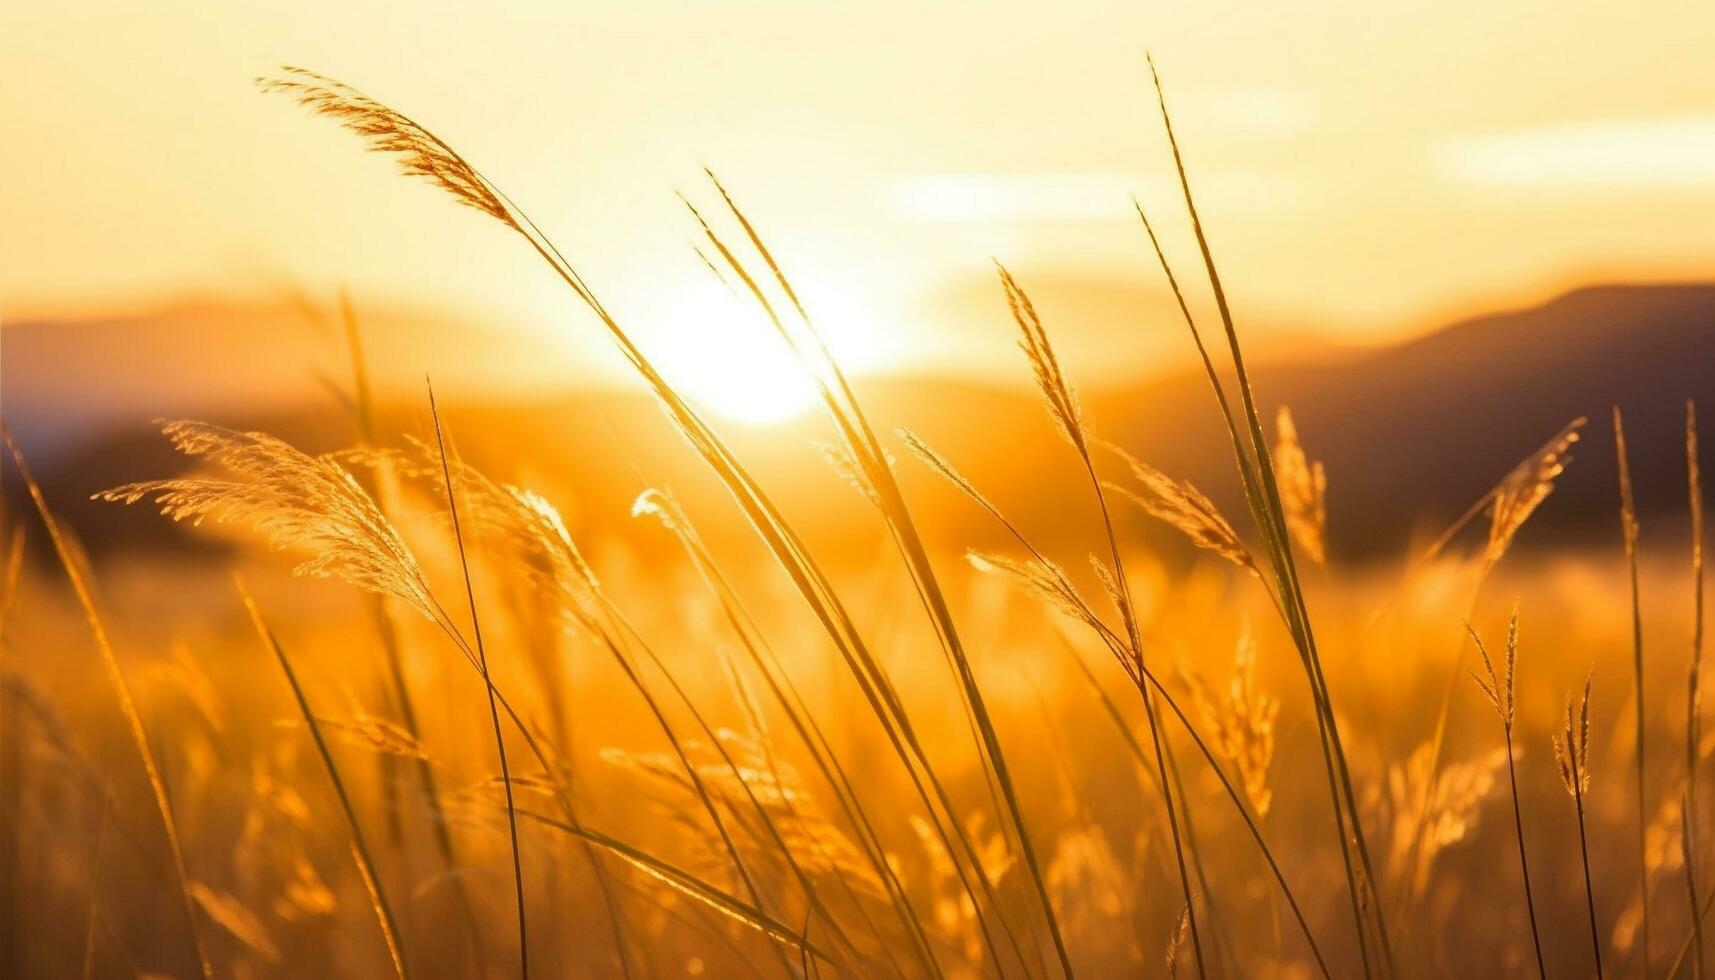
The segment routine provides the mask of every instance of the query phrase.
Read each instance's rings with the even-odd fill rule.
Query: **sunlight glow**
[[[716,284],[687,291],[668,319],[668,332],[659,342],[655,359],[670,383],[697,402],[732,420],[758,425],[788,421],[815,402],[815,386],[759,313],[754,313]]]

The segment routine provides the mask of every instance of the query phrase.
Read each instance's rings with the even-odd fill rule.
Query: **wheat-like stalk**
[[[1043,559],[1021,560],[1002,555],[972,550],[966,554],[968,562],[976,571],[1000,575],[1011,581],[1024,592],[1046,603],[1052,608],[1071,618],[1092,626],[1099,622],[1088,602],[1076,591],[1063,569],[1053,562]]]
[[[804,833],[805,817],[789,792],[780,796],[786,820],[779,821],[789,855],[800,851],[806,842],[811,853],[801,865],[813,876],[819,868],[844,864],[843,856],[867,863],[852,865],[858,878],[836,873],[833,884],[849,897],[895,972],[901,969],[892,949],[896,944],[884,939],[860,897],[865,882],[879,882],[883,895],[911,937],[911,950],[930,975],[940,973],[924,925],[906,894],[898,873],[888,861],[867,811],[854,790],[847,771],[756,624],[677,500],[663,490],[652,488],[643,492],[633,504],[632,515],[654,517],[675,536],[711,591],[735,637],[834,795],[856,841],[829,821],[827,833],[838,834],[844,845],[822,833]],[[722,643],[717,651],[734,693],[751,724],[753,747],[776,786],[787,783],[797,770],[781,758],[771,739],[774,730],[737,657]]]
[[[1106,566],[1099,558],[1092,561],[1104,588],[1120,614],[1134,669],[1131,673],[1143,702],[1154,751],[1157,773],[1181,887],[1185,899],[1191,939],[1199,977],[1207,974],[1195,897],[1188,870],[1186,842],[1192,834],[1189,810],[1182,815],[1174,799],[1175,788],[1167,781],[1173,752],[1163,737],[1152,690],[1144,680],[1145,653],[1118,538],[1106,495],[1110,488],[1098,474],[1091,447],[1091,440],[1075,392],[1067,381],[1047,333],[1029,297],[1006,268],[995,263],[1014,320],[1020,332],[1020,346],[1025,353],[1054,423],[1076,452],[1097,503],[1107,546]],[[1180,824],[1185,823],[1183,840]]]
[[[394,157],[403,174],[428,180],[462,203],[516,228],[516,222],[495,189],[461,156],[437,136],[402,113],[375,101],[354,87],[301,67],[285,66],[279,76],[256,78],[256,85],[264,91],[283,94],[310,111],[329,118],[364,139],[371,151]]]
[[[1580,417],[1573,420],[1553,437],[1507,472],[1498,483],[1477,500],[1458,518],[1443,531],[1418,558],[1419,563],[1433,560],[1478,514],[1487,513],[1490,519],[1484,554],[1485,569],[1491,568],[1503,557],[1522,526],[1554,489],[1555,482],[1571,461],[1571,449],[1580,440],[1580,431],[1588,420]]]
[[[1521,527],[1553,490],[1555,482],[1571,460],[1570,447],[1578,441],[1580,431],[1586,420],[1581,417],[1571,422],[1552,438],[1509,470],[1497,484],[1479,498],[1415,559],[1414,566],[1419,567],[1434,559],[1473,519],[1486,512],[1489,516],[1489,536],[1476,586],[1479,593]],[[1450,672],[1436,716],[1430,759],[1430,779],[1424,783],[1424,794],[1433,793],[1445,746],[1450,716],[1462,672],[1456,669]],[[1419,840],[1425,829],[1419,827]]]
[[[295,575],[337,578],[364,590],[396,598],[431,619],[438,619],[421,567],[397,530],[339,460],[332,455],[312,456],[271,435],[258,432],[240,432],[197,421],[164,422],[162,430],[179,452],[209,461],[235,478],[191,477],[132,483],[97,493],[93,499],[130,505],[149,498],[169,519],[199,525],[206,521],[244,526],[262,535],[274,548],[309,554],[294,570]]]
[[[1164,962],[1167,977],[1171,980],[1176,980],[1179,974],[1179,963],[1182,952],[1186,944],[1189,913],[1189,903],[1181,909],[1170,932]]]
[[[1261,573],[1254,559],[1230,523],[1211,500],[1192,484],[1173,478],[1144,462],[1118,446],[1108,444],[1108,448],[1125,462],[1137,482],[1137,489],[1110,483],[1106,485],[1131,500],[1148,513],[1184,534],[1195,545],[1239,566],[1260,577]]]
[[[1579,796],[1588,791],[1590,780],[1588,759],[1589,723],[1588,711],[1593,682],[1593,671],[1586,681],[1581,697],[1575,702],[1571,695],[1566,697],[1561,728],[1554,736],[1553,742],[1555,757],[1563,787],[1569,796]]]
[[[1260,818],[1266,818],[1272,805],[1273,793],[1268,784],[1269,770],[1275,754],[1275,727],[1280,705],[1278,698],[1258,690],[1256,682],[1256,650],[1254,641],[1247,630],[1238,644],[1232,676],[1224,688],[1217,688],[1188,666],[1181,664],[1181,672],[1188,683],[1218,752],[1233,763],[1240,775],[1248,798]]]
[[[1603,975],[1600,933],[1597,920],[1589,860],[1589,849],[1585,810],[1585,798],[1590,786],[1589,743],[1590,728],[1589,707],[1593,683],[1593,669],[1588,676],[1575,711],[1571,694],[1566,698],[1561,729],[1553,738],[1556,761],[1563,786],[1570,797],[1574,800],[1578,823],[1588,918],[1596,971],[1599,980]]]
[[[1641,598],[1637,551],[1639,527],[1634,499],[1623,421],[1619,405],[1611,407],[1618,473],[1622,535],[1628,568],[1631,600],[1635,738],[1635,796],[1637,820],[1636,845],[1640,886],[1642,958],[1647,972],[1651,947],[1651,928],[1649,875],[1646,837],[1648,820],[1648,806],[1645,784],[1646,749],[1645,675]]]
[[[1156,758],[1156,767],[1189,921],[1189,928],[1199,976],[1206,975],[1198,914],[1188,872],[1186,845],[1179,828],[1182,818],[1167,777],[1171,764],[1171,747],[1164,742],[1151,690],[1143,678],[1145,656],[1125,569],[1106,495],[1110,487],[1100,479],[1092,454],[1091,441],[1076,393],[1065,377],[1050,339],[1030,298],[1008,270],[997,261],[996,268],[1011,313],[1020,334],[1019,340],[1056,427],[1076,452],[1091,485],[1099,509],[1108,547],[1106,565],[1099,559],[1091,560],[1103,587],[1120,614],[1134,667],[1130,672],[1142,698]],[[1183,815],[1186,839],[1191,835],[1189,811]],[[1070,964],[1062,962],[1064,971],[1070,973]]]
[[[1535,906],[1522,818],[1522,808],[1518,787],[1513,736],[1516,714],[1516,673],[1519,639],[1519,611],[1516,603],[1508,619],[1503,677],[1497,678],[1492,659],[1480,635],[1467,623],[1467,631],[1477,648],[1484,668],[1484,675],[1473,674],[1473,678],[1490,702],[1502,722],[1517,847],[1537,967],[1541,980],[1546,980],[1546,970]]]
[[[1012,315],[1020,333],[1019,345],[1032,368],[1038,388],[1049,406],[1050,416],[1063,437],[1075,447],[1084,448],[1087,438],[1081,407],[1076,393],[1064,376],[1056,354],[1031,300],[1006,267],[996,262],[996,269]]]
[[[381,754],[419,761],[431,761],[431,757],[420,741],[401,726],[380,717],[360,712],[345,718],[316,717],[318,727],[340,736],[353,745],[360,746]]]
[[[352,390],[349,404],[362,448],[373,449],[379,442],[376,429],[377,412],[363,341],[363,330],[349,291],[342,288],[339,293],[339,316],[350,361]],[[372,593],[368,607],[381,643],[384,663],[406,737],[419,738],[417,699],[406,677],[404,636],[393,610],[384,596]],[[430,808],[429,821],[444,872],[459,866],[448,822],[439,811],[441,795],[434,770],[427,758],[415,758],[414,765],[421,794]],[[486,950],[469,879],[459,878],[454,887],[476,955],[481,958]],[[383,517],[389,515],[393,496],[397,494],[397,476],[383,466],[366,485]],[[384,783],[394,843],[403,839],[402,815],[396,802],[400,787],[391,776],[395,756],[385,755],[382,763],[388,771]],[[610,917],[626,980],[633,980],[625,951],[624,932],[615,914]],[[605,896],[610,891],[604,867],[593,858],[593,848],[585,847]]]
[[[465,591],[477,664],[484,686],[490,714],[491,728],[501,771],[505,800],[516,913],[520,980],[528,980],[530,957],[527,929],[526,898],[514,794],[507,748],[499,710],[499,697],[492,676],[483,636],[469,558],[459,514],[457,486],[453,478],[448,450],[433,390],[431,385],[427,393],[437,452],[441,466],[446,503]]]
[[[346,450],[336,455],[341,461],[372,468],[387,468],[403,478],[426,484],[429,492],[440,499],[446,495],[446,473],[458,488],[462,515],[483,540],[504,553],[507,562],[527,575],[533,584],[549,595],[555,606],[586,629],[599,629],[601,584],[553,503],[533,490],[497,481],[460,458],[449,458],[445,473],[434,447],[409,437],[404,448]]]
[[[1287,525],[1294,539],[1313,563],[1322,564],[1326,563],[1327,483],[1323,462],[1309,459],[1299,440],[1297,429],[1289,408],[1282,404],[1276,415],[1277,437],[1274,452],[1277,474]]]
[[[1546,445],[1507,476],[1495,490],[1489,512],[1491,520],[1485,559],[1492,564],[1504,554],[1520,527],[1553,490],[1555,479],[1563,473],[1570,458],[1570,449],[1579,440],[1579,431],[1585,420],[1581,418],[1573,421]]]
[[[1502,676],[1498,677],[1490,654],[1480,635],[1467,622],[1466,630],[1478,651],[1484,672],[1481,676],[1472,671],[1473,679],[1497,713],[1506,728],[1510,730],[1514,724],[1516,716],[1516,700],[1515,681],[1518,641],[1518,609],[1516,603],[1509,617]]]

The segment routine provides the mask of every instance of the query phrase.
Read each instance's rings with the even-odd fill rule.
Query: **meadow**
[[[1545,433],[1457,520],[1390,559],[1346,565],[1327,554],[1328,482],[1309,432],[1256,389],[1177,143],[1171,144],[1199,268],[1157,267],[1179,302],[1231,449],[1235,511],[1174,476],[1174,459],[1136,459],[1088,417],[1056,351],[1053,317],[1003,265],[995,269],[1029,377],[1060,445],[1032,489],[1089,535],[1076,542],[971,479],[931,441],[872,420],[765,234],[714,176],[686,202],[709,271],[756,310],[816,389],[826,446],[803,448],[805,468],[833,468],[850,491],[824,505],[874,546],[833,548],[753,470],[719,425],[663,375],[565,254],[466,157],[410,117],[328,77],[288,68],[259,87],[299,103],[517,238],[611,340],[717,491],[686,499],[648,488],[625,513],[577,509],[556,483],[522,484],[521,446],[487,453],[427,386],[404,427],[370,395],[359,319],[348,320],[350,445],[311,453],[273,436],[187,420],[161,426],[187,467],[101,494],[130,521],[172,520],[212,550],[94,562],[29,475],[29,448],[5,438],[29,505],[7,511],[0,619],[0,962],[12,976],[1158,976],[1177,977],[1704,976],[1709,858],[1705,772],[1715,742],[1701,727],[1704,535],[1695,406],[1685,405],[1684,443],[1629,451],[1684,455],[1684,521],[1640,545],[1621,411]],[[1609,546],[1513,544],[1584,452],[1618,454]],[[949,540],[922,516],[958,507],[991,528],[975,547]],[[1190,553],[1157,554],[1132,531],[1147,520],[1182,538]],[[1138,209],[1139,234],[1153,244],[1163,216]]]

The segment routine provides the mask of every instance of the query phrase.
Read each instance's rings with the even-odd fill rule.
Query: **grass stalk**
[[[414,698],[405,675],[402,638],[386,597],[372,593],[368,598],[369,611],[382,645],[385,672],[402,726],[412,738],[422,739]],[[361,446],[372,449],[380,446],[375,424],[376,412],[360,322],[348,291],[340,290],[340,316],[351,365],[353,390],[352,407]],[[429,814],[433,838],[445,872],[458,867],[454,845],[433,767],[427,758],[411,760]],[[484,960],[484,942],[469,884],[461,875],[454,884],[477,962]],[[391,472],[383,466],[377,469],[370,489],[380,512],[385,516],[391,514]],[[384,766],[392,767],[395,757],[383,755]]]
[[[1594,673],[1593,668],[1583,688],[1582,696],[1575,712],[1571,696],[1567,698],[1561,732],[1554,739],[1555,754],[1563,786],[1574,802],[1578,826],[1586,906],[1597,980],[1604,978],[1600,932],[1596,912],[1589,858],[1588,837],[1584,799],[1590,783],[1589,752],[1589,707]]]
[[[1546,980],[1546,969],[1529,868],[1515,764],[1512,725],[1507,725],[1505,738],[1510,792],[1522,881],[1524,889],[1533,945],[1533,949],[1541,980]]]
[[[1206,976],[1207,969],[1195,892],[1192,888],[1174,781],[1170,779],[1166,745],[1151,689],[1144,680],[1146,658],[1126,570],[1103,483],[1097,471],[1090,446],[1090,436],[1071,387],[1065,379],[1047,334],[1028,296],[1004,266],[997,266],[998,273],[1042,394],[1063,437],[1073,447],[1097,504],[1113,580],[1112,598],[1120,614],[1126,644],[1124,656],[1132,666],[1130,673],[1143,701],[1150,734],[1159,789],[1163,799],[1189,931],[1199,977]]]
[[[1646,848],[1648,809],[1646,790],[1646,734],[1645,679],[1640,584],[1637,552],[1638,526],[1621,411],[1615,404],[1612,409],[1621,511],[1620,515],[1630,583],[1635,731],[1636,846],[1642,908],[1641,945],[1644,973],[1648,973],[1651,944],[1650,884]]]
[[[1503,677],[1497,677],[1492,660],[1479,634],[1467,624],[1467,630],[1480,655],[1485,675],[1472,675],[1499,715],[1503,728],[1516,842],[1535,957],[1541,980],[1546,980],[1546,970],[1530,875],[1514,756],[1514,731],[1516,719],[1516,674],[1518,647],[1518,612],[1516,606],[1509,618]]]
[[[355,808],[303,688],[280,642],[266,622],[259,608],[241,580],[234,579],[239,595],[260,638],[274,656],[288,682],[296,704],[311,734],[326,772],[339,800],[351,834],[351,845],[355,863],[372,900],[372,906],[396,976],[400,980],[406,980],[407,973],[398,937],[398,930],[392,909],[380,884],[379,876],[361,827]]]
[[[478,665],[486,691],[493,733],[501,770],[507,811],[520,959],[520,976],[526,980],[529,972],[529,952],[525,896],[513,788],[504,735],[500,721],[496,692],[489,670],[468,558],[459,517],[456,493],[442,427],[431,384],[428,388],[429,406],[446,489],[448,509],[468,604]]]
[[[1260,828],[1237,787],[1233,784],[1211,749],[1177,702],[1151,672],[1145,677],[1178,721],[1220,783],[1251,837],[1283,896],[1322,976],[1327,980],[1332,975],[1302,909]],[[1097,696],[1128,750],[1139,764],[1138,771],[1149,775],[1148,759],[1123,715],[1089,667],[1068,641],[1064,646],[1068,656]]]
[[[191,882],[181,841],[166,787],[130,688],[111,642],[105,623],[96,606],[92,587],[85,577],[79,560],[67,536],[49,507],[8,427],[0,420],[0,439],[5,442],[85,616],[110,684],[115,694],[131,740],[140,757],[164,831],[193,948],[204,980],[213,980],[213,970],[190,886]]]
[[[724,746],[719,735],[661,659],[630,623],[613,611],[614,615],[660,673],[740,787],[762,826],[767,844],[779,851],[804,892],[810,911],[820,915],[839,944],[856,957],[856,948],[826,905],[781,834],[772,816],[758,798],[741,768]],[[648,701],[655,701],[635,666],[628,664],[633,683]],[[691,780],[701,782],[701,776],[687,756],[681,753],[681,759]],[[666,731],[669,739],[678,742],[670,727]],[[665,715],[657,709],[657,716],[665,726]]]
[[[943,975],[924,926],[892,865],[886,858],[885,849],[849,775],[815,717],[731,583],[687,517],[671,497],[656,490],[633,506],[634,514],[647,511],[659,517],[685,549],[700,577],[717,599],[723,615],[750,663],[763,679],[775,701],[838,802],[876,876],[883,882],[898,917],[912,938],[919,959],[933,976]]]
[[[801,932],[783,923],[757,908],[725,892],[691,873],[612,836],[585,826],[566,823],[525,809],[523,815],[543,825],[589,841],[687,896],[735,921],[750,927],[805,954],[834,966],[838,962]]]
[[[1687,684],[1686,765],[1682,828],[1685,878],[1691,929],[1694,977],[1703,980],[1705,968],[1704,938],[1702,916],[1699,912],[1697,871],[1698,843],[1698,768],[1701,737],[1701,682],[1704,629],[1704,560],[1703,556],[1704,518],[1695,406],[1689,399],[1686,405],[1686,452],[1689,512],[1691,523],[1691,558],[1694,600],[1694,622]]]
[[[1008,815],[1009,837],[1017,840],[1063,974],[1070,979],[1073,973],[1063,936],[995,727],[937,577],[890,464],[841,368],[832,356],[787,277],[748,218],[711,172],[710,178],[798,316],[809,342],[803,344],[787,329],[752,276],[706,223],[702,225],[713,245],[748,288],[772,324],[817,385],[830,416],[861,469],[905,563],[957,681],[966,718],[973,730],[985,773]],[[979,862],[975,872],[980,878],[985,874]]]
[[[993,518],[1028,553],[1038,568],[1054,579],[1053,589],[1073,614],[1096,634],[1135,685],[1145,683],[1151,686],[1173,712],[1222,785],[1263,856],[1282,891],[1325,978],[1329,971],[1300,907],[1252,815],[1201,734],[1168,691],[1147,668],[1140,665],[1126,639],[1121,637],[1096,614],[1059,569],[1021,529],[949,462],[912,433],[905,433],[906,442],[918,457]],[[1061,638],[1065,649],[1102,702],[1145,776],[1159,778],[1118,708],[1070,643]]]
[[[1574,790],[1575,804],[1578,824],[1587,911],[1597,978],[1602,980],[1604,973],[1601,952],[1601,943],[1595,908],[1592,879],[1590,868],[1588,840],[1584,802],[1582,787]]]
[[[1228,397],[1183,293],[1146,214],[1138,204],[1136,210],[1191,335],[1225,423],[1249,511],[1265,547],[1277,587],[1263,583],[1274,606],[1286,626],[1303,663],[1317,723],[1319,747],[1325,769],[1348,896],[1364,976],[1371,976],[1369,942],[1364,910],[1364,892],[1352,856],[1352,841],[1347,831],[1348,812],[1341,795],[1328,734],[1328,713],[1325,709],[1325,697],[1289,607],[1278,559],[1275,526],[1266,514],[1266,505]]]

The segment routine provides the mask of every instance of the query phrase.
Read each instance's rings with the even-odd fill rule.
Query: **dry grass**
[[[1089,543],[1044,534],[909,431],[901,445],[1000,532],[979,551],[939,536],[760,230],[710,174],[711,211],[689,206],[708,267],[748,300],[817,387],[834,465],[862,492],[824,506],[871,531],[883,552],[851,554],[810,539],[715,424],[668,382],[556,245],[465,158],[412,119],[328,78],[294,68],[263,84],[360,135],[369,147],[523,239],[618,348],[725,498],[644,489],[631,516],[561,514],[562,486],[529,487],[454,450],[431,399],[423,439],[378,430],[356,320],[346,312],[358,444],[314,454],[269,435],[180,420],[162,430],[198,470],[98,494],[248,540],[221,567],[87,562],[5,438],[34,500],[35,521],[10,520],[0,604],[1,917],[38,941],[8,946],[0,965],[24,976],[75,963],[84,975],[414,975],[1055,977],[1059,976],[1372,977],[1615,972],[1702,976],[1707,889],[1697,781],[1712,749],[1701,728],[1702,506],[1694,413],[1685,415],[1694,600],[1651,633],[1690,636],[1688,672],[1643,671],[1644,581],[1685,573],[1641,544],[1619,414],[1614,415],[1626,565],[1575,550],[1516,557],[1513,542],[1566,474],[1580,419],[1523,459],[1425,551],[1387,568],[1344,568],[1328,550],[1330,477],[1284,407],[1266,423],[1176,139],[1171,149],[1225,346],[1212,351],[1148,218],[1142,225],[1182,312],[1231,444],[1241,511],[1100,437],[1022,280],[998,265],[999,289],[1065,459],[1041,461],[1040,491],[1097,530]],[[1554,711],[1570,664],[1615,668],[1630,624],[1631,719],[1593,694],[1597,669]],[[1172,567],[1137,546],[1121,498],[1190,539],[1200,559]],[[748,526],[750,549],[715,547],[698,529],[726,511]],[[78,696],[88,637],[115,698]],[[71,589],[24,559],[38,523]],[[1637,889],[1640,942],[1603,901]],[[1493,707],[1503,737],[1455,712],[1461,697]],[[1486,515],[1487,534],[1460,555],[1459,533]],[[1509,614],[1484,600],[1501,587],[1522,598]],[[1495,872],[1518,865],[1524,901]],[[1481,639],[1505,621],[1504,655]],[[1592,780],[1630,762],[1636,780]],[[257,590],[233,601],[228,571]],[[1520,605],[1531,627],[1521,672]]]

